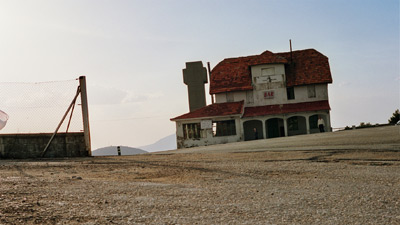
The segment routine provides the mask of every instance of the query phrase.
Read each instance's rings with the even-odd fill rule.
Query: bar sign
[[[273,99],[274,97],[274,91],[273,90],[271,91],[265,91],[264,94],[264,99]]]

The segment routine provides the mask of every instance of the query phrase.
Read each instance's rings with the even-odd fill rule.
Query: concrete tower
[[[189,106],[190,112],[203,107],[206,106],[206,102],[205,89],[204,84],[208,82],[207,77],[207,71],[200,60],[195,62],[186,62],[186,69],[183,69],[183,78],[184,82],[188,87]]]

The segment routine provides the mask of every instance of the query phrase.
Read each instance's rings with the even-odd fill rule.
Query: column
[[[326,126],[327,130],[325,131],[332,132],[331,124],[329,111],[326,116]]]
[[[265,120],[261,120],[262,124],[262,129],[263,133],[262,131],[263,137],[261,138],[265,139],[266,137],[266,133]]]
[[[309,117],[308,115],[305,115],[306,121],[306,126],[307,134],[310,134],[310,130]]]
[[[289,136],[288,135],[288,130],[286,117],[284,115],[283,119],[284,123],[284,129],[285,137]]]

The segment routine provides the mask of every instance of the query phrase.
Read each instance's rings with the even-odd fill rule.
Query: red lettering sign
[[[274,98],[274,91],[267,91],[265,92],[264,93],[264,98],[266,99],[270,99]]]

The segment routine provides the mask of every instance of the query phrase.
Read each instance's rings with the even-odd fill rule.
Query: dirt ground
[[[69,159],[18,160],[0,160],[0,224],[400,224],[400,126],[391,126],[356,130],[299,136],[221,145],[132,156],[75,158]]]

